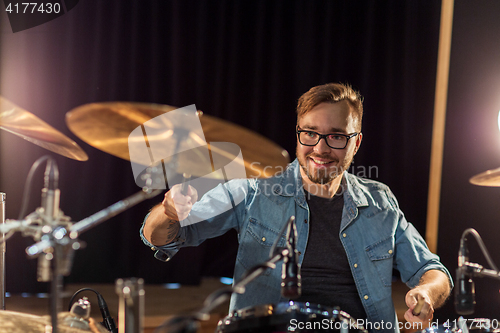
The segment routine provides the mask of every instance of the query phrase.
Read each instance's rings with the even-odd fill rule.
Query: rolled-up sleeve
[[[396,269],[400,272],[402,281],[412,288],[418,285],[421,277],[426,271],[433,270],[439,270],[443,272],[448,276],[450,287],[453,287],[453,280],[447,268],[440,262],[440,258],[429,250],[424,240],[412,224],[406,221],[401,212],[398,231],[396,238],[396,248],[397,254],[395,263]]]
[[[164,261],[169,261],[179,250],[182,246],[185,241],[185,235],[186,231],[182,227],[174,241],[168,244],[160,246],[156,246],[149,242],[144,235],[144,228],[145,222],[149,215],[147,214],[142,225],[140,229],[140,236],[144,244],[150,248],[151,250],[155,251],[154,257],[159,260]]]
[[[154,257],[162,261],[168,261],[178,252],[181,247],[188,246],[197,246],[207,239],[219,236],[231,229],[238,228],[245,210],[245,204],[248,193],[248,187],[247,180],[239,179],[241,180],[233,180],[227,183],[218,186],[205,194],[199,202],[195,203],[187,219],[180,221],[181,227],[177,236],[171,243],[160,246],[156,246],[152,244],[145,238],[143,230],[145,222],[149,215],[146,215],[140,231],[140,236],[143,242],[155,252]]]

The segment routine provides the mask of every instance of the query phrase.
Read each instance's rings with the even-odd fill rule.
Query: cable
[[[115,323],[109,312],[108,307],[104,299],[100,293],[95,290],[91,288],[82,288],[73,294],[69,302],[69,312],[70,310],[75,298],[78,294],[84,291],[93,291],[96,295],[98,300],[98,304],[103,320],[101,323],[107,330],[114,333],[118,333],[118,329]]]
[[[23,193],[22,202],[22,204],[18,220],[22,220],[26,214],[27,207],[29,202],[31,192],[31,188],[34,174],[42,162],[43,162],[47,160],[55,161],[49,155],[45,155],[36,160],[33,164],[28,174]]]
[[[468,228],[463,232],[462,236],[462,240],[466,241],[466,238],[467,234],[472,234],[475,238],[482,252],[491,268],[497,272],[499,271],[497,267],[492,260],[490,255],[481,237],[478,232],[474,229],[472,228]]]

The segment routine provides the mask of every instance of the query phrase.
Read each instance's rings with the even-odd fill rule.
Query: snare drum
[[[338,309],[324,307],[306,302],[307,303],[303,303],[291,301],[287,303],[280,303],[276,305],[263,305],[241,309],[230,314],[219,322],[216,331],[218,333],[250,333],[254,332],[265,333],[292,332],[357,332],[368,333],[365,329],[356,323],[356,320],[352,318],[346,313]]]

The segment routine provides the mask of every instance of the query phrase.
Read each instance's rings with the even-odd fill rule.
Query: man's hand
[[[196,190],[193,186],[188,186],[187,194],[183,195],[181,192],[182,185],[179,184],[174,186],[166,193],[162,202],[162,205],[164,209],[164,213],[169,219],[179,221],[184,220],[189,214],[191,210],[193,205],[198,199],[198,195]]]
[[[193,205],[198,199],[197,191],[193,187],[189,186],[186,196],[182,194],[181,191],[182,186],[180,184],[172,187],[165,195],[163,201],[152,209],[144,225],[143,233],[147,240],[155,246],[159,246],[167,244],[173,241],[177,235],[180,229],[180,225],[179,221],[188,217]]]
[[[412,289],[406,294],[405,301],[409,309],[405,313],[404,318],[409,322],[416,323],[422,323],[424,327],[429,327],[433,318],[434,310],[442,305],[450,294],[450,282],[447,275],[441,271],[437,270],[429,270],[422,275],[419,285]]]
[[[433,318],[434,308],[430,297],[427,290],[425,288],[417,287],[412,289],[406,294],[405,301],[409,309],[405,312],[404,317],[407,322],[418,323],[418,322],[423,323],[424,328],[428,327],[431,322]]]

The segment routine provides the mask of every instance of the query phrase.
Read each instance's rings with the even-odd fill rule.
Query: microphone
[[[42,190],[42,198],[41,203],[43,210],[43,214],[45,218],[45,222],[49,222],[49,224],[58,216],[59,212],[60,191],[58,187],[59,173],[56,163],[52,159],[48,159],[46,169],[44,175],[44,187]]]
[[[475,298],[475,287],[472,278],[468,276],[467,269],[465,265],[468,260],[468,250],[465,244],[465,239],[461,238],[458,260],[458,267],[456,271],[455,302],[454,300],[454,304],[456,313],[462,315],[470,315],[474,313],[474,308],[476,303]]]
[[[58,188],[58,182],[59,174],[56,162],[49,158],[46,167],[44,175],[44,188],[42,189],[41,206],[43,210],[42,215],[42,225],[49,225],[54,224],[54,220],[59,214],[59,209],[60,191]],[[46,254],[42,253],[38,259],[37,280],[40,282],[47,282],[52,280],[50,260],[46,256],[50,256],[53,261],[52,254]]]
[[[295,217],[292,216],[288,222],[288,225],[286,235],[288,254],[284,257],[282,269],[282,273],[281,292],[282,296],[291,299],[297,299],[301,294],[301,282],[300,267],[298,263],[298,252],[296,248],[297,242],[297,230],[295,221]]]
[[[98,303],[98,304],[103,320],[102,324],[108,331],[114,333],[118,333],[118,329],[116,325],[114,320],[109,312],[108,307],[104,299],[101,294],[97,293]]]

